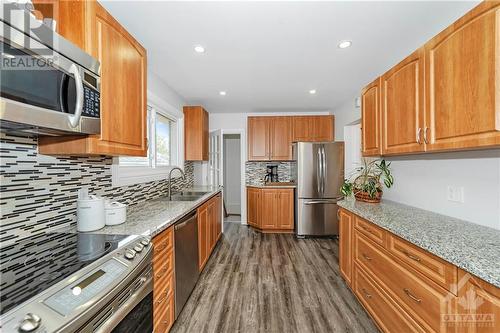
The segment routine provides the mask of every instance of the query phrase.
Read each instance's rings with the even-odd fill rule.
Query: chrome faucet
[[[185,182],[186,177],[185,176],[185,172],[184,174],[183,170],[178,167],[174,167],[169,171],[168,180],[168,198],[170,202],[171,200],[171,175],[174,170],[179,170],[182,176],[182,178]]]

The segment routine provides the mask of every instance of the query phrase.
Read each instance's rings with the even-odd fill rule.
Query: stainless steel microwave
[[[10,132],[35,133],[46,135],[83,134],[99,134],[101,118],[100,105],[100,89],[99,62],[76,46],[57,34],[27,11],[13,5],[10,7],[4,6],[0,24],[1,59],[0,90],[0,126],[2,131]]]

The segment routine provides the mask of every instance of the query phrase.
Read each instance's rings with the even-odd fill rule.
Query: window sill
[[[176,166],[167,166],[154,168],[150,167],[142,166],[121,166],[116,164],[112,164],[112,186],[115,187],[131,185],[153,181],[162,180],[166,180],[171,169]],[[179,178],[179,171],[172,173],[172,178]],[[183,167],[180,168],[184,171]]]

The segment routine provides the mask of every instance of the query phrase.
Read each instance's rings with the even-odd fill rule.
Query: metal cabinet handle
[[[418,256],[415,256],[411,254],[406,251],[403,251],[404,254],[409,258],[418,262],[422,261],[421,260]]]
[[[370,261],[373,259],[367,255],[363,253],[362,255],[364,259],[368,260],[366,261]]]
[[[166,272],[168,269],[168,265],[165,265],[156,275],[157,278],[159,278],[163,276]]]
[[[371,297],[372,299],[372,295],[369,293],[368,292],[366,289],[362,288],[362,292],[364,293],[365,297],[370,299]]]
[[[336,215],[338,220],[340,220],[340,211],[338,208]]]
[[[408,288],[404,288],[403,290],[406,294],[409,297],[413,300],[418,303],[421,303],[421,299],[420,299],[412,294],[411,292]]]
[[[416,140],[418,144],[421,144],[421,136],[422,128],[419,127],[416,132]]]
[[[428,144],[428,139],[427,135],[429,128],[430,127],[425,127],[424,132],[424,140],[425,144]]]
[[[160,304],[166,300],[170,297],[170,290],[166,290],[164,291],[165,295],[164,297],[156,301],[156,304]]]

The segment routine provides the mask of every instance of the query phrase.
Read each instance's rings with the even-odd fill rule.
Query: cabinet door
[[[294,116],[292,120],[292,125],[293,129],[292,134],[292,140],[295,142],[299,141],[303,141],[307,142],[312,140],[311,131],[312,133],[312,128],[311,117],[307,116]]]
[[[459,269],[459,278],[458,303],[457,308],[459,313],[470,315],[474,322],[467,322],[468,333],[492,333],[500,331],[500,289]],[[462,281],[468,282],[460,288]]]
[[[343,277],[348,284],[351,285],[352,269],[352,224],[353,222],[352,215],[340,208],[339,213],[340,218],[339,221],[339,265],[340,271]]]
[[[283,230],[294,230],[294,189],[284,189],[282,190],[278,190],[278,229]]]
[[[457,21],[435,37],[425,45],[426,87],[426,124],[428,128],[427,139],[427,150],[450,150],[500,145],[500,46],[499,31],[500,1],[485,1]]]
[[[380,79],[376,79],[376,80],[363,89],[361,96],[362,105],[361,109],[362,117],[362,152],[363,156],[376,156],[381,154],[380,115]]]
[[[247,222],[250,226],[259,227],[259,221],[260,199],[260,189],[248,187],[247,190]]]
[[[184,118],[184,148],[185,160],[192,161],[208,161],[208,142],[209,138],[208,119],[208,112],[201,106],[186,106],[183,108]]]
[[[261,189],[261,202],[262,208],[260,226],[263,229],[278,229],[278,190],[274,189]]]
[[[216,227],[217,231],[216,244],[219,239],[221,235],[222,231],[222,195],[220,194],[216,196]]]
[[[288,160],[292,160],[292,122],[290,117],[270,117],[271,124],[270,133],[270,159],[279,161]]]
[[[208,221],[207,206],[203,204],[198,210],[197,215],[198,213],[198,239],[199,261],[199,270],[202,270],[206,262],[208,257],[208,253],[207,251],[208,247],[207,243],[208,225]]]
[[[330,141],[334,141],[334,116],[333,115],[329,116],[311,116],[312,126],[312,141],[321,142]]]
[[[424,115],[424,54],[423,49],[419,49],[382,76],[382,116],[383,154],[393,154],[419,152],[424,151],[423,129]]]
[[[270,156],[269,152],[270,150],[269,144],[270,128],[270,124],[269,117],[248,117],[248,160],[250,161],[269,160]]]
[[[215,209],[215,203],[213,199],[211,199],[208,203],[208,209],[207,207],[208,215],[208,233],[207,240],[209,245],[208,248],[208,256],[210,256],[215,244],[216,235],[215,237],[216,232]]]
[[[115,154],[146,156],[147,145],[146,140],[147,135],[146,116],[147,111],[146,100],[146,77],[147,73],[146,58],[146,51],[101,5],[97,4],[95,17],[96,31],[93,54],[100,62],[101,66],[101,136],[93,142],[95,152],[109,152]]]

